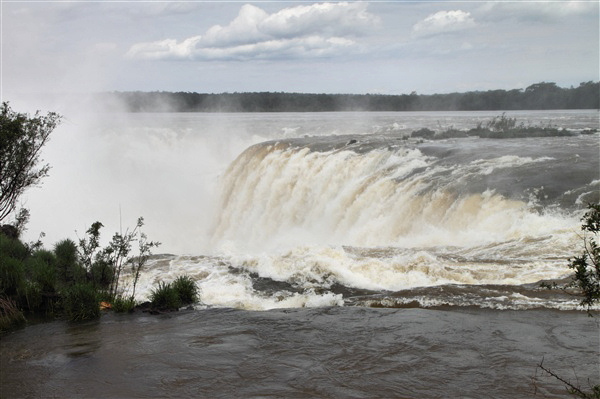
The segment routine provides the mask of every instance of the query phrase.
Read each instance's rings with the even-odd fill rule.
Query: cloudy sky
[[[214,92],[269,91],[342,93],[439,93],[456,91],[523,88],[533,83],[550,81],[564,87],[599,78],[599,1],[507,2],[463,1],[304,2],[262,1],[257,2],[203,1],[169,2],[126,1],[122,2],[87,1],[69,2],[3,0],[2,5],[2,98],[6,101],[23,94],[143,90]]]

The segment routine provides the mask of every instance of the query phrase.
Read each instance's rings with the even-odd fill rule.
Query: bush
[[[427,128],[422,128],[420,129],[411,133],[411,137],[418,137],[427,139],[431,139],[434,137],[435,133],[434,131]]]
[[[28,274],[32,281],[40,285],[40,289],[44,292],[49,293],[54,293],[56,290],[56,266],[55,268],[56,259],[52,252],[44,250],[38,250],[25,263]]]
[[[16,304],[12,299],[8,298],[4,298],[0,297],[0,331],[5,331],[12,328],[19,326],[25,323],[25,318],[22,313],[18,308]]]
[[[185,276],[179,276],[172,284],[173,289],[175,290],[182,304],[191,304],[197,302],[198,293],[198,289],[195,282],[188,276],[184,275]]]
[[[120,296],[116,298],[115,299],[112,304],[112,308],[115,312],[120,313],[132,312],[134,310],[135,304],[133,297],[127,298],[125,298],[121,296]]]
[[[158,287],[152,290],[151,295],[151,302],[154,307],[160,310],[178,310],[182,305],[182,303],[177,292],[172,285],[164,282],[159,282]]]
[[[100,311],[98,294],[93,285],[86,283],[77,283],[67,289],[63,297],[63,305],[65,313],[69,320],[76,321],[96,319],[100,317]]]
[[[0,222],[15,210],[19,199],[26,189],[37,185],[48,173],[50,166],[47,164],[39,166],[41,150],[47,142],[51,133],[61,121],[61,116],[55,113],[50,113],[42,117],[38,111],[33,117],[27,114],[19,113],[12,110],[7,102],[3,102],[0,108],[0,125],[2,133],[0,137]]]
[[[600,204],[595,204],[588,204],[588,211],[582,219],[583,223],[581,229],[589,234],[584,237],[583,250],[580,256],[574,256],[570,261],[568,267],[575,272],[571,285],[579,289],[583,298],[579,305],[586,307],[589,313],[595,304],[600,303],[600,246],[596,240],[600,232]]]
[[[15,238],[10,238],[3,234],[0,234],[0,254],[12,258],[20,260],[25,260],[30,254],[28,249],[26,245],[19,240]]]
[[[102,259],[93,263],[91,267],[90,274],[91,279],[94,285],[98,288],[104,290],[108,290],[113,280],[114,272],[114,267],[107,261]]]
[[[23,261],[7,256],[2,253],[0,256],[0,293],[9,297],[17,297],[24,292],[25,282],[25,277]]]
[[[75,282],[84,282],[86,273],[85,270],[78,262],[77,244],[69,239],[65,239],[55,244],[54,251],[56,258],[56,266],[59,278],[63,283],[67,284]]]

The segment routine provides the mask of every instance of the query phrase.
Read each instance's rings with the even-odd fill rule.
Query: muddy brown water
[[[179,312],[157,316],[140,313],[131,315],[105,314],[99,321],[75,324],[61,321],[33,325],[2,336],[0,347],[0,397],[5,398],[388,398],[491,398],[567,397],[565,386],[536,367],[540,362],[565,378],[584,387],[599,381],[600,340],[598,318],[587,317],[584,312],[546,310],[506,311],[471,308],[437,309],[376,309],[357,307],[249,311],[219,308]]]

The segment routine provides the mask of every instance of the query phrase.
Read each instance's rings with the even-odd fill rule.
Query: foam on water
[[[33,212],[27,240],[35,240],[40,231],[46,231],[49,246],[98,220],[106,226],[102,236],[105,241],[120,228],[120,212],[124,228],[143,215],[148,238],[164,243],[157,252],[178,254],[151,259],[136,289],[137,300],[146,300],[157,281],[170,281],[185,273],[198,282],[203,305],[258,309],[312,306],[338,306],[349,301],[346,290],[370,290],[384,292],[456,285],[475,287],[485,284],[521,285],[545,279],[565,277],[567,260],[580,245],[579,222],[584,204],[598,196],[598,136],[507,140],[462,139],[430,142],[403,140],[405,133],[424,127],[436,129],[441,125],[467,129],[495,114],[382,113],[378,114],[319,114],[219,115],[189,114],[122,115],[69,118],[56,132],[44,155],[53,168],[42,190],[30,190],[26,205]],[[597,113],[569,113],[566,128],[597,123]],[[509,292],[493,296],[501,306],[513,306],[521,299]],[[423,294],[421,304],[453,302],[448,296],[429,299]],[[452,303],[485,303],[481,292],[468,302],[462,299]]]
[[[529,156],[503,155],[450,164],[410,146],[391,147],[383,146],[357,152],[343,148],[321,151],[288,143],[272,142],[252,146],[232,164],[224,177],[222,205],[213,235],[213,244],[218,255],[236,268],[276,281],[284,281],[310,295],[340,284],[347,287],[377,291],[392,291],[444,285],[522,285],[546,279],[558,279],[566,276],[565,260],[578,243],[579,211],[565,211],[556,207],[540,207],[531,193],[522,192],[510,198],[497,193],[494,186],[479,192],[480,180],[510,170],[516,178],[528,168],[555,162],[552,156]],[[489,300],[490,306],[520,307],[518,297],[508,295],[509,300]],[[445,298],[422,303],[445,303]],[[534,298],[530,306],[537,306]]]

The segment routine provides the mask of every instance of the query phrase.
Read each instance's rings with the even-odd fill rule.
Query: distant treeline
[[[564,88],[558,87],[555,83],[543,82],[531,85],[525,89],[478,91],[459,93],[425,95],[415,93],[400,95],[360,94],[316,94],[269,92],[206,94],[190,92],[114,92],[101,94],[101,100],[111,103],[116,100],[129,112],[321,112],[344,111],[433,111],[488,110],[534,110],[557,109],[600,109],[600,82],[582,82],[578,87]]]

